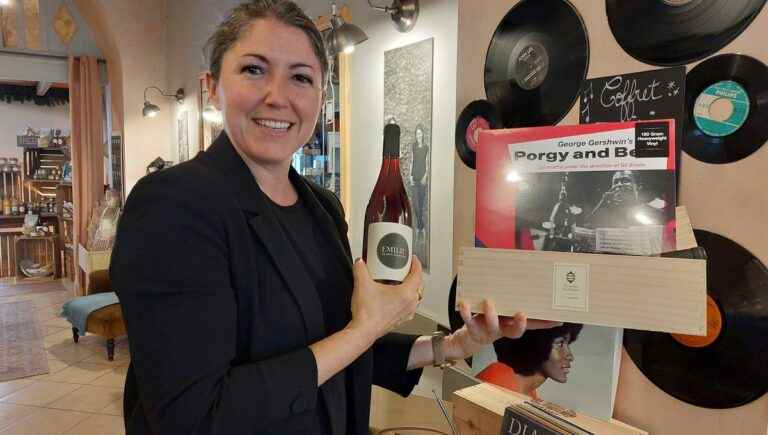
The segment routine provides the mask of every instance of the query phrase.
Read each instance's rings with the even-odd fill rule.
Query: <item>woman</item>
[[[576,341],[583,325],[570,323],[566,323],[561,326],[553,328],[526,332],[521,338],[513,340],[504,338],[494,341],[494,348],[496,352],[498,361],[489,365],[477,375],[479,379],[537,398],[537,390],[548,378],[560,383],[566,383],[574,358],[569,346]]]
[[[371,386],[376,383],[406,396],[418,381],[421,368],[434,362],[430,338],[389,333],[397,324],[412,317],[420,298],[421,268],[417,258],[402,285],[385,286],[372,281],[361,259],[352,263],[341,206],[333,194],[302,179],[290,166],[292,154],[310,139],[319,113],[328,72],[321,36],[308,18],[292,2],[281,0],[254,0],[237,7],[210,38],[210,71],[207,81],[210,98],[224,115],[224,131],[209,149],[188,162],[145,177],[133,189],[122,216],[109,272],[121,302],[133,357],[127,374],[124,405],[127,434],[367,434]],[[527,328],[524,315],[499,319],[488,302],[484,314],[472,318],[467,307],[461,308],[469,326],[445,338],[445,355],[450,359],[462,358],[501,336],[518,337]],[[542,327],[550,324],[530,321],[527,327]]]

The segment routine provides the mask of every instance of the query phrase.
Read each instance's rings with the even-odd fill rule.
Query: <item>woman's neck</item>
[[[532,375],[527,376],[516,374],[517,380],[517,385],[519,386],[520,392],[527,395],[532,397],[535,391],[545,382],[547,378],[543,375],[538,372]]]
[[[277,204],[283,206],[287,206],[295,204],[298,199],[298,194],[290,180],[289,175],[291,161],[282,162],[275,164],[265,164],[257,162],[251,159],[246,155],[236,146],[234,147],[238,154],[239,154],[254,177],[262,192],[271,200]]]

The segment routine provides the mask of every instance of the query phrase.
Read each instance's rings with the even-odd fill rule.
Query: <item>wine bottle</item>
[[[363,250],[363,258],[366,262],[370,275],[374,280],[387,284],[401,283],[410,270],[413,238],[411,206],[402,180],[399,157],[400,149],[400,127],[395,124],[387,124],[384,129],[383,156],[380,172],[366,209],[364,227]]]

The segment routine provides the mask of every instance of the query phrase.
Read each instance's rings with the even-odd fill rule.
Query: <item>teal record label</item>
[[[696,98],[693,112],[695,123],[701,131],[710,136],[719,137],[727,136],[733,133],[743,126],[749,116],[750,104],[748,93],[741,85],[734,81],[728,80],[717,82],[709,86]],[[729,117],[724,120],[719,120],[713,119],[710,113],[710,108],[713,103],[721,99],[726,99],[730,101],[732,107],[732,111]]]

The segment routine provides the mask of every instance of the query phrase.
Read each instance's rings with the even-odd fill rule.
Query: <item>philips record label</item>
[[[694,67],[686,76],[686,117],[683,135],[682,149],[692,157],[703,162],[717,164],[734,162],[750,156],[768,141],[768,66],[754,58],[745,55],[725,54],[710,58]]]

